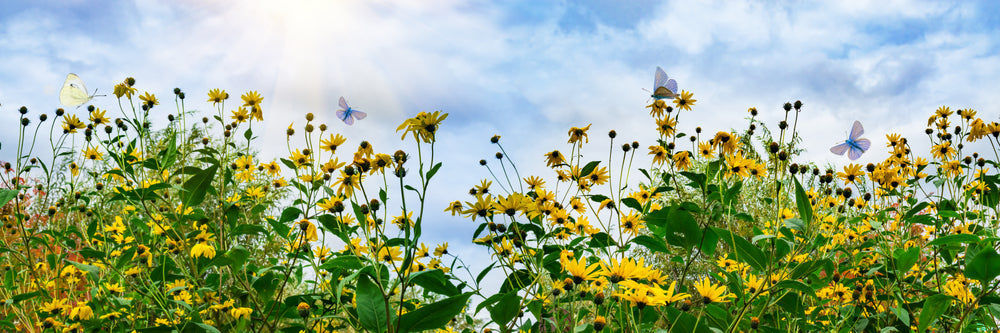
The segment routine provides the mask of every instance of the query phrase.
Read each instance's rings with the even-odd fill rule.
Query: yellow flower
[[[142,100],[148,108],[150,108],[155,105],[159,105],[158,99],[156,98],[154,94],[150,94],[149,92],[145,92],[144,94],[139,96],[140,100]]]
[[[573,278],[574,283],[579,284],[586,280],[594,280],[600,276],[597,270],[600,266],[599,263],[595,263],[588,266],[585,258],[581,258],[577,261],[563,254],[560,258],[560,262],[564,271],[567,271]]]
[[[676,126],[676,120],[668,115],[666,117],[658,118],[656,121],[657,129],[661,137],[671,137],[674,135]]]
[[[321,149],[328,151],[332,153],[336,151],[336,149],[346,141],[346,138],[339,134],[335,135],[331,133],[328,139],[322,139],[320,143],[321,143]]]
[[[392,247],[382,246],[379,250],[376,256],[377,259],[386,263],[391,263],[397,261],[402,261],[401,252],[398,247]]]
[[[640,256],[637,261],[627,257],[620,262],[616,258],[611,258],[609,263],[602,261],[600,262],[601,268],[600,274],[608,278],[613,283],[617,283],[625,280],[634,279],[640,279],[645,278],[648,274],[648,270],[644,265],[644,259]]]
[[[87,302],[79,302],[77,306],[72,309],[70,315],[70,319],[80,321],[84,321],[89,320],[93,317],[94,313],[90,306],[87,305]]]
[[[446,242],[437,246],[434,251],[434,256],[439,257],[443,256],[444,254],[448,254],[448,243]]]
[[[245,107],[241,107],[236,110],[233,110],[232,113],[231,119],[235,120],[238,123],[242,123],[248,120],[250,116],[248,111]]]
[[[735,294],[727,293],[727,288],[723,285],[715,285],[710,282],[708,277],[705,277],[704,279],[694,284],[694,286],[698,292],[703,298],[703,303],[707,305],[708,304],[718,302],[728,302],[731,298],[735,298]]]
[[[691,165],[690,152],[686,151],[684,151],[674,154],[672,158],[674,162],[676,167],[681,170],[687,170]]]
[[[950,159],[954,157],[955,153],[955,149],[951,145],[951,141],[944,141],[939,144],[932,147],[932,155],[936,158],[941,160]]]
[[[405,138],[408,133],[412,133],[414,138],[417,140],[421,140],[426,143],[431,143],[435,141],[435,134],[441,122],[447,118],[448,114],[437,111],[430,113],[422,111],[412,118],[406,120],[401,125],[397,127],[397,132],[405,130],[402,138]]]
[[[198,243],[193,246],[190,253],[190,257],[202,257],[210,259],[216,255],[216,251],[214,247],[205,243]]]
[[[208,96],[209,97],[208,102],[213,102],[213,105],[220,103],[229,98],[229,94],[225,90],[221,90],[217,88],[209,91]]]
[[[698,144],[699,149],[699,153],[701,157],[706,159],[710,159],[714,157],[714,149],[713,145],[709,142],[702,142]]]
[[[649,147],[649,155],[653,155],[653,163],[658,165],[662,165],[668,158],[668,153],[666,149],[659,145],[653,145]]]
[[[570,137],[568,143],[573,144],[579,142],[582,138],[585,142],[589,143],[589,139],[587,133],[592,124],[589,124],[585,127],[581,128],[575,127],[571,127],[568,133]]]
[[[687,91],[683,91],[679,96],[675,97],[674,104],[678,110],[691,110],[690,107],[694,105],[697,100],[693,99],[693,94]]]
[[[118,98],[124,97],[131,99],[132,95],[136,93],[137,89],[128,84],[127,83],[128,79],[126,79],[126,82],[118,83],[114,88],[114,94]]]
[[[250,91],[240,96],[244,103],[243,106],[246,107],[250,107],[253,114],[254,119],[263,120],[260,114],[261,109],[260,105],[263,99],[257,91]]]
[[[857,179],[865,173],[861,169],[861,165],[852,163],[844,167],[844,172],[837,173],[837,176],[845,182],[845,184],[853,184]]]
[[[77,116],[73,115],[68,115],[63,118],[63,122],[62,127],[64,133],[76,133],[76,130],[87,126],[79,120]]]
[[[312,162],[311,155],[306,155],[302,153],[299,149],[296,149],[289,158],[295,166],[300,169],[306,168],[310,166]]]
[[[99,151],[97,147],[93,147],[87,148],[83,150],[83,154],[86,159],[93,160],[103,160],[103,154]]]
[[[250,319],[250,315],[252,314],[253,310],[254,309],[244,307],[240,307],[238,308],[234,308],[230,310],[230,314],[233,318],[237,320],[244,319]]]
[[[557,150],[552,151],[552,152],[545,154],[546,159],[546,163],[548,167],[555,167],[560,165],[565,164],[565,159],[561,153]]]
[[[666,101],[660,99],[656,99],[652,104],[645,106],[651,109],[649,114],[655,118],[661,118],[667,107]]]
[[[107,111],[95,108],[94,112],[91,112],[89,118],[91,122],[97,125],[105,124],[109,124],[110,120],[104,116]]]

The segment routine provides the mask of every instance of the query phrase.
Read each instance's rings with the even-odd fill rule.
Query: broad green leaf
[[[462,311],[468,303],[468,299],[471,297],[472,293],[464,293],[436,302],[424,305],[413,311],[408,312],[400,317],[398,332],[403,333],[412,332],[416,332],[440,328],[446,325]]]
[[[901,275],[905,275],[913,266],[919,259],[920,255],[920,247],[912,247],[904,251],[903,249],[896,249],[894,256],[896,260],[896,268],[897,272]]]
[[[937,294],[929,297],[925,300],[919,316],[917,332],[923,332],[930,326],[944,313],[945,313],[954,298],[950,296],[942,294]]]
[[[645,247],[649,250],[654,252],[669,253],[669,251],[665,243],[662,239],[656,238],[652,236],[646,235],[640,235],[630,241]]]
[[[369,278],[367,274],[363,274],[358,277],[356,298],[358,318],[362,326],[369,331],[378,332],[384,332],[388,330],[387,315],[387,302],[378,286]]]
[[[812,222],[812,217],[813,213],[812,206],[805,191],[800,183],[797,178],[793,177],[795,185],[796,205],[797,205],[800,217],[807,226]]]
[[[218,165],[213,165],[197,173],[186,181],[182,186],[184,190],[181,194],[181,199],[185,207],[193,207],[201,204],[204,200],[206,194],[210,189],[216,173],[218,170]]]
[[[17,190],[7,189],[0,189],[0,207],[1,207],[5,205],[12,200],[17,196],[18,192]]]
[[[520,307],[522,298],[518,295],[518,291],[515,290],[504,294],[500,299],[490,310],[490,317],[499,327],[504,327],[521,311]]]
[[[719,238],[732,246],[735,253],[735,260],[743,262],[758,270],[765,270],[767,263],[767,258],[761,250],[741,236],[736,235],[727,230],[718,228],[712,228],[719,236]]]
[[[977,254],[976,254],[966,266],[964,272],[966,277],[981,281],[985,286],[992,285],[994,278],[1000,275],[1000,256],[994,248],[987,248]]]

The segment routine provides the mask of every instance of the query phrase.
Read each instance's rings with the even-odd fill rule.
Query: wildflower
[[[563,270],[568,272],[573,278],[574,283],[579,284],[586,280],[595,280],[600,275],[597,271],[599,264],[595,263],[588,266],[587,267],[585,258],[580,258],[577,262],[566,256],[561,256],[560,260]]]
[[[96,125],[109,124],[110,120],[104,116],[107,111],[96,108],[93,112],[91,112],[89,117],[90,121]]]
[[[565,164],[565,159],[561,153],[557,149],[545,155],[546,159],[546,163],[548,167],[555,167],[560,165]]]
[[[570,137],[568,143],[573,144],[578,143],[582,138],[585,142],[589,143],[589,139],[587,133],[592,124],[589,124],[585,127],[581,128],[575,127],[571,127],[568,133]]]
[[[198,243],[193,246],[189,255],[194,258],[201,257],[211,259],[216,255],[216,251],[214,247],[205,243]]]
[[[944,141],[939,144],[932,147],[932,155],[936,158],[941,160],[950,159],[955,155],[955,151],[953,147],[951,147],[951,141]]]
[[[699,153],[701,157],[706,159],[710,159],[714,157],[714,149],[713,145],[709,142],[703,142],[698,145],[699,149]]]
[[[435,134],[441,122],[447,118],[448,114],[446,113],[443,114],[439,111],[434,111],[433,113],[423,112],[418,113],[415,117],[408,119],[398,126],[396,131],[398,132],[405,129],[402,138],[405,138],[407,133],[412,133],[414,138],[417,140],[421,140],[426,143],[431,143],[435,141]]]
[[[334,135],[335,134],[331,134],[327,139],[322,139],[320,143],[321,143],[321,149],[334,153],[339,146],[343,144],[347,140],[342,135],[338,134]]]
[[[600,262],[601,268],[600,274],[608,278],[613,283],[618,283],[625,280],[632,279],[642,279],[648,274],[648,270],[644,265],[644,259],[639,256],[638,261],[628,258],[623,258],[621,262],[614,258],[610,258],[610,263]]]
[[[242,106],[252,108],[250,110],[258,113],[253,117],[258,120],[264,120],[260,116],[259,112],[261,108],[260,107],[263,97],[256,91],[250,91],[240,96],[244,103]]]
[[[70,315],[70,319],[79,321],[83,321],[90,320],[94,315],[93,311],[91,307],[87,305],[87,302],[79,302],[71,311]]]
[[[77,116],[73,115],[69,115],[64,117],[62,127],[65,133],[76,133],[77,129],[81,129],[87,126],[79,120]]]
[[[524,179],[524,180],[527,185],[529,190],[537,190],[543,187],[545,182],[544,180],[536,176],[530,176]]]
[[[244,307],[240,307],[238,308],[234,308],[230,310],[230,314],[233,318],[237,320],[244,319],[250,319],[250,315],[252,314],[253,310],[254,309]]]
[[[622,230],[630,234],[630,235],[637,236],[639,233],[639,229],[644,229],[645,227],[643,220],[641,220],[639,215],[634,212],[629,214],[622,217],[620,226]]]
[[[244,107],[240,107],[236,110],[233,110],[232,113],[231,119],[232,119],[238,123],[242,123],[248,120],[250,116],[248,110]]]
[[[727,288],[723,285],[715,285],[710,282],[708,277],[705,277],[704,279],[694,285],[696,289],[703,298],[703,302],[705,305],[716,302],[728,302],[730,298],[734,298],[736,296],[727,292]]]
[[[352,175],[348,175],[342,168],[341,174],[337,181],[335,182],[339,184],[337,191],[338,196],[342,194],[346,197],[351,197],[356,189],[360,189],[360,187],[362,180],[361,174],[355,173]]]
[[[100,152],[96,146],[88,148],[87,148],[83,150],[83,154],[86,159],[93,160],[103,160],[103,154]]]
[[[661,137],[671,137],[675,134],[676,120],[668,115],[665,117],[663,117],[656,120],[657,129]]]
[[[454,216],[458,213],[462,213],[462,209],[463,207],[461,201],[456,200],[449,204],[448,208],[445,209],[445,212],[451,212],[451,215]]]
[[[606,167],[597,167],[588,175],[588,179],[595,185],[602,185],[606,183],[609,179],[609,173]]]
[[[217,88],[209,91],[208,96],[209,97],[208,102],[213,102],[213,105],[220,103],[229,98],[229,94],[225,90],[221,90]]]
[[[617,292],[614,295],[628,301],[634,306],[641,310],[647,305],[656,306],[664,305],[666,301],[663,296],[663,292],[661,289],[657,288],[631,280],[625,280],[620,283],[620,286],[624,288],[625,292]]]
[[[392,223],[398,226],[401,231],[407,226],[411,228],[414,226],[414,222],[412,218],[413,211],[409,211],[404,217],[404,215],[396,216],[392,221]]]
[[[304,154],[298,149],[296,149],[289,158],[296,167],[300,169],[306,168],[310,166],[312,162],[312,158],[308,155]]]
[[[667,107],[665,100],[657,99],[651,104],[646,106],[647,108],[651,108],[650,115],[656,118],[661,118]]]
[[[596,316],[593,322],[594,330],[598,332],[602,331],[605,328],[606,324],[606,318],[603,316],[598,315],[600,316]]]
[[[653,145],[649,147],[649,155],[653,155],[653,163],[658,165],[662,165],[668,158],[668,154],[667,150],[660,145]]]
[[[730,154],[734,152],[738,143],[739,139],[727,132],[720,131],[716,135],[711,141],[713,146],[719,148],[721,153],[726,154]]]
[[[844,167],[844,172],[837,173],[838,177],[847,184],[853,184],[858,178],[865,173],[861,170],[861,165],[852,163]]]
[[[940,166],[940,170],[946,175],[950,177],[954,177],[962,174],[962,166],[960,160],[955,160],[951,161],[946,161]]]
[[[142,100],[147,107],[150,108],[155,105],[159,105],[158,99],[156,98],[154,94],[150,94],[149,92],[145,92],[144,94],[139,96],[140,100]]]
[[[448,243],[446,242],[437,246],[434,251],[434,256],[439,257],[443,256],[444,254],[448,254]]]
[[[137,89],[123,82],[115,85],[113,94],[118,98],[124,97],[131,99],[131,96],[136,93]]]
[[[681,170],[687,170],[691,165],[690,152],[686,151],[682,151],[673,155],[672,158],[676,167]]]
[[[477,217],[487,218],[493,215],[492,195],[488,195],[476,194],[477,199],[475,203],[467,202],[466,203],[469,208],[461,212],[464,215],[471,218],[474,222]]]
[[[686,110],[690,111],[692,106],[698,101],[692,98],[693,94],[687,91],[683,91],[679,96],[675,97],[674,104],[678,110]]]
[[[429,249],[427,248],[426,244],[422,243],[421,243],[419,247],[418,246],[417,251],[415,254],[415,258],[420,258],[429,257],[430,255]]]
[[[686,293],[674,293],[677,281],[673,281],[668,288],[664,290],[664,294],[663,297],[668,304],[677,301],[683,300],[692,296]]]
[[[377,253],[376,258],[386,263],[391,263],[402,260],[401,254],[401,250],[397,247],[382,246]]]
[[[749,166],[754,163],[752,160],[746,159],[743,156],[742,152],[737,152],[736,154],[726,155],[726,164],[728,167],[728,172],[726,173],[726,177],[734,175],[738,176],[740,178],[746,178],[749,174]]]

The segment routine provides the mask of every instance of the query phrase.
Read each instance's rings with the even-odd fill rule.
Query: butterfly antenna
[[[104,97],[107,95],[97,95],[97,92],[99,88],[95,88],[95,91],[93,95],[91,96],[94,97]]]

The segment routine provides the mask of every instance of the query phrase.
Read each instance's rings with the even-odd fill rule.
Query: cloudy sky
[[[851,122],[860,120],[875,145],[860,161],[876,161],[885,157],[885,134],[897,132],[926,147],[923,128],[930,113],[940,105],[976,109],[985,121],[997,120],[1000,80],[998,2],[846,1],[795,2],[793,7],[770,1],[535,1],[64,1],[46,0],[0,3],[0,120],[1,160],[13,159],[17,108],[24,105],[35,115],[59,108],[58,92],[68,72],[79,74],[91,90],[107,93],[126,76],[136,77],[139,90],[157,94],[163,104],[153,116],[160,123],[174,110],[172,89],[179,86],[189,95],[189,109],[211,111],[206,92],[221,87],[235,96],[254,89],[264,95],[263,157],[287,156],[284,131],[290,122],[304,124],[303,114],[312,112],[355,145],[364,137],[379,151],[413,150],[412,142],[400,142],[394,128],[417,112],[439,110],[450,113],[439,134],[439,157],[445,164],[432,190],[428,243],[450,241],[454,252],[468,251],[474,224],[439,212],[452,200],[467,198],[466,189],[489,175],[477,162],[496,153],[488,138],[497,133],[523,173],[550,177],[541,154],[565,147],[567,128],[592,124],[591,144],[607,148],[607,131],[617,129],[620,140],[652,144],[656,132],[645,109],[656,66],[661,66],[698,100],[693,112],[682,117],[682,132],[701,126],[709,132],[745,127],[746,108],[757,107],[772,128],[782,116],[781,104],[800,99],[806,104],[799,125],[806,149],[803,160],[844,165],[846,158],[830,154],[827,148],[844,140]],[[333,117],[339,95],[370,115],[350,128]],[[113,97],[96,97],[94,105],[117,111]]]

